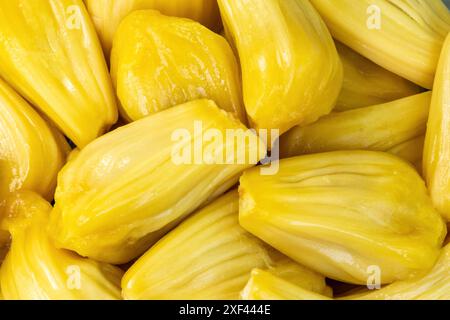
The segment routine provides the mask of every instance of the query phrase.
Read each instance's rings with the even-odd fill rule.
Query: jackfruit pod
[[[271,254],[275,263],[265,270],[275,276],[283,279],[306,290],[330,297],[333,297],[333,291],[331,287],[327,286],[325,279],[325,277],[301,265],[284,255],[280,254],[277,255],[277,250]]]
[[[276,175],[264,176],[252,169],[246,171],[240,179],[240,203],[239,216],[241,226],[264,241],[299,263],[332,279],[355,284],[365,284],[374,265],[381,270],[380,283],[390,283],[429,270],[437,259],[441,245],[446,235],[446,227],[442,219],[432,206],[424,184],[417,172],[404,161],[386,153],[367,151],[339,151],[284,159],[279,162],[279,171]]]
[[[264,143],[231,115],[220,109],[211,100],[197,100],[169,109],[119,128],[101,137],[74,155],[59,175],[55,198],[56,202],[51,218],[51,233],[60,247],[74,250],[81,255],[116,264],[126,263],[143,253],[158,239],[201,205],[215,198],[236,184],[242,171],[256,164],[267,153]]]
[[[256,268],[252,270],[250,279],[241,293],[241,298],[244,300],[330,300],[330,298],[315,292],[307,290],[275,275],[263,270]]]
[[[91,16],[102,44],[105,55],[109,57],[115,33],[121,22],[126,16],[136,10],[153,9],[160,11],[164,15],[190,18],[191,19],[197,21],[215,31],[220,30],[220,14],[216,0],[117,0],[85,0],[86,6]]]
[[[331,32],[333,37],[382,67],[425,88],[431,89],[441,49],[445,38],[450,30],[450,13],[441,0],[363,0],[359,1],[349,0],[310,0],[321,15]]]
[[[307,126],[294,128],[280,138],[280,154],[284,157],[290,157],[298,155],[343,150],[360,150],[387,151],[412,139],[422,136],[425,132],[431,98],[431,92],[424,93],[383,104],[330,114]]]
[[[386,151],[387,152],[403,159],[413,164],[419,173],[422,173],[422,161],[424,146],[424,142],[425,136],[423,135],[400,144]]]
[[[56,182],[57,173],[63,165],[69,150],[69,146],[62,135],[50,125],[21,97],[0,78],[0,201],[4,199],[8,193],[23,189],[37,192],[48,200],[52,200]]]
[[[343,64],[344,76],[343,85],[334,111],[342,111],[386,103],[395,100],[420,93],[423,89],[413,83],[394,74],[376,64],[339,42],[336,42],[336,47]]]
[[[423,164],[423,169],[426,182],[434,205],[447,221],[450,221],[450,34],[444,45],[436,75],[425,141]]]
[[[345,297],[342,299],[363,300],[450,300],[450,245],[446,245],[443,249],[438,260],[432,270],[426,274],[413,279],[400,281],[395,282],[382,288],[381,289]]]
[[[10,249],[0,269],[0,282],[4,298],[10,300],[61,300],[120,299],[120,280],[123,274],[119,268],[80,257],[74,253],[56,248],[47,235],[46,229],[51,208],[50,204],[33,192],[25,191],[10,195],[0,208],[2,216],[2,228],[9,230],[12,240]]]
[[[242,70],[244,103],[251,125],[257,129],[280,129],[280,135],[296,125],[305,125],[313,122],[333,109],[341,89],[343,76],[342,65],[330,34],[321,18],[308,0],[301,1],[295,0],[218,0],[219,6],[228,38],[237,50],[240,60]]]
[[[95,30],[82,0],[12,0],[0,2],[0,75],[8,82],[24,97],[51,119],[78,147],[82,147],[108,130],[111,125],[116,122],[117,116],[116,102],[109,74]]]
[[[237,191],[233,190],[222,196],[187,219],[163,238],[143,255],[126,273],[122,281],[123,289],[123,296],[127,299],[238,299],[241,291],[250,277],[250,271],[254,268],[270,268],[270,272],[281,275],[320,291],[329,292],[323,277],[301,266],[267,246],[258,239],[247,232],[239,225],[238,218],[239,199]]]
[[[123,20],[116,34],[111,59],[111,73],[121,105],[121,114],[126,120],[133,121],[176,105],[197,99],[206,98],[213,100],[224,110],[231,112],[245,122],[245,114],[241,94],[238,64],[231,48],[224,38],[196,22],[183,18],[165,16],[153,10],[142,10],[133,12]]]

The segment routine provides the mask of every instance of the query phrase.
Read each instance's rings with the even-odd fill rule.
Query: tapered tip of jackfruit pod
[[[425,273],[406,280],[399,280],[375,290],[359,290],[351,291],[339,298],[342,300],[450,300],[450,246],[446,244],[443,248],[437,260],[432,269]]]
[[[246,286],[241,292],[241,299],[246,300],[331,300],[328,297],[305,289],[268,272],[257,268],[256,268],[251,271],[250,278]]]
[[[17,230],[21,229],[39,221],[43,222],[43,226],[45,227],[48,216],[52,208],[50,204],[40,196],[34,192],[30,191],[19,191],[12,193],[4,200],[0,204],[0,217],[1,221],[0,225],[1,229],[10,232],[12,235]]]
[[[413,167],[404,161],[387,153],[367,151],[337,151],[280,160],[278,173],[271,176],[262,176],[253,168],[246,171],[240,179],[240,202],[239,222],[245,229],[298,262],[330,278],[356,284],[366,284],[368,268],[376,264],[382,271],[380,283],[389,283],[398,279],[404,279],[429,269],[435,260],[446,233],[444,223],[432,206],[423,181]]]

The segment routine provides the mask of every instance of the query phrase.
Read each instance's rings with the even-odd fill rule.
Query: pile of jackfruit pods
[[[0,282],[1,299],[287,299],[291,300],[450,299],[450,245],[446,239],[450,213],[450,13],[440,0],[10,0],[0,2]],[[223,139],[230,133],[244,133],[243,139]]]

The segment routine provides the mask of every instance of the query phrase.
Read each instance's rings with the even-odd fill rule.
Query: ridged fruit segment
[[[450,30],[450,12],[441,0],[322,0],[310,0],[326,23],[333,37],[382,67],[427,89],[431,89],[441,49],[446,36]]]
[[[247,170],[240,179],[240,224],[247,230],[291,258],[305,266],[335,280],[357,284],[366,284],[371,265],[376,266],[381,270],[380,280],[382,284],[408,278],[431,269],[438,256],[446,234],[446,227],[438,212],[433,208],[423,181],[415,170],[404,161],[386,153],[367,151],[340,151],[303,156],[281,160],[279,171],[276,175],[262,177],[256,169]]]
[[[2,227],[10,232],[12,237],[11,247],[1,266],[0,279],[3,297],[8,300],[92,300],[121,299],[120,290],[120,280],[123,274],[119,268],[106,264],[83,258],[71,252],[56,248],[48,236],[46,229],[51,208],[50,204],[36,194],[28,191],[11,194],[1,205]]]
[[[111,72],[114,84],[121,104],[120,108],[122,116],[129,121],[133,121],[176,105],[197,99],[206,98],[213,100],[223,109],[232,113],[245,123],[246,118],[241,95],[241,88],[238,64],[231,48],[225,39],[195,21],[183,18],[165,16],[153,10],[140,10],[132,13],[123,20],[116,34],[111,55]]]
[[[8,82],[24,97],[39,109],[61,129],[78,147],[82,147],[107,131],[117,120],[117,108],[111,81],[98,38],[82,0],[11,0],[0,2],[0,76]]]
[[[235,47],[239,57],[242,71],[244,104],[251,124],[255,129],[278,129],[282,134],[296,125],[303,125],[313,122],[333,109],[341,88],[343,76],[342,65],[330,34],[321,18],[308,0],[218,0],[226,33],[230,41]]]
[[[429,191],[434,205],[447,221],[450,221],[450,34],[444,45],[435,79],[431,105],[425,141],[423,169]]]
[[[54,128],[50,125],[18,94],[0,78],[0,197],[0,201],[4,200],[8,193],[20,190],[30,190],[36,192],[48,200],[52,200],[56,184],[57,174],[64,164],[69,150],[69,146],[64,137]]]
[[[101,137],[73,156],[60,173],[55,197],[56,202],[51,221],[51,232],[59,246],[76,251],[81,255],[116,264],[128,262],[146,251],[152,244],[194,210],[223,193],[236,183],[243,170],[253,166],[265,155],[266,149],[261,140],[231,115],[220,109],[211,100],[198,100],[174,107],[119,128]],[[247,143],[243,144],[230,133],[246,133]]]

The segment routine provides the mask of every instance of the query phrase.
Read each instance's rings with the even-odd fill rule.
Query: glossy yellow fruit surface
[[[443,249],[439,258],[432,270],[426,274],[410,280],[398,281],[384,287],[379,290],[373,290],[372,292],[353,295],[344,298],[344,299],[365,300],[450,300],[450,245],[446,245]]]
[[[0,2],[0,76],[8,82],[23,96],[55,123],[77,146],[82,147],[107,131],[117,119],[117,108],[110,78],[97,35],[82,0],[11,0]]]
[[[450,14],[442,0],[310,0],[326,23],[333,37],[382,67],[425,88],[431,89],[440,52],[445,38],[450,30]]]
[[[298,157],[281,160],[278,175],[262,176],[254,169],[247,170],[240,179],[240,223],[245,229],[296,261],[332,279],[355,284],[366,284],[371,269],[374,265],[381,270],[380,283],[390,283],[431,269],[439,254],[440,248],[446,234],[446,227],[442,219],[432,205],[423,182],[415,170],[405,162],[387,153],[367,151],[340,151]]]
[[[310,291],[281,278],[266,271],[258,269],[253,269],[251,273],[251,277],[241,294],[241,298],[244,300],[329,300],[329,298],[320,294]]]
[[[269,272],[291,280],[309,289],[324,293],[331,294],[331,289],[326,286],[324,277],[301,266],[271,249],[241,227],[238,222],[238,193],[234,189],[202,209],[189,218],[168,234],[142,256],[126,273],[123,279],[123,296],[128,299],[239,299],[239,293],[244,287],[250,276],[252,268],[269,268]]]
[[[423,164],[424,174],[434,205],[447,221],[450,221],[450,36],[448,36],[442,52],[435,80],[427,131],[426,133]]]
[[[409,81],[400,77],[397,75],[388,71],[362,56],[340,42],[336,42],[336,46],[343,65],[344,73],[344,79],[342,88],[334,111],[342,111],[385,103],[420,93],[423,89]]]
[[[246,128],[230,114],[220,109],[211,100],[198,100],[174,107],[117,129],[96,140],[73,157],[60,173],[55,197],[56,203],[52,216],[51,231],[59,246],[73,250],[84,256],[111,263],[125,263],[138,256],[182,219],[206,202],[222,194],[237,182],[242,171],[256,164],[265,155],[265,148],[259,148],[263,145],[251,131],[248,136],[255,142],[239,146],[235,139],[225,139],[227,130],[245,132]],[[227,152],[231,148],[235,153]]]
[[[413,139],[423,136],[425,132],[431,99],[431,91],[383,104],[330,114],[307,126],[294,128],[280,138],[280,148],[282,157],[291,157],[297,155],[342,150],[362,150],[387,151]],[[410,161],[409,152],[405,158]],[[397,155],[402,156],[402,153],[397,151]]]
[[[341,88],[343,75],[341,62],[330,34],[321,18],[308,0],[218,0],[228,39],[232,42],[238,53],[242,70],[244,103],[251,125],[258,129],[280,129],[280,135],[296,125],[304,125],[315,121],[321,116],[329,113],[333,108]]]
[[[145,9],[152,9],[160,11],[161,13],[170,16],[185,17],[199,22],[217,32],[220,27],[220,15],[216,0],[85,0],[86,5],[94,23],[103,46],[105,54],[108,58],[111,49],[114,36],[117,29],[123,19],[133,11]]]
[[[49,238],[46,229],[51,208],[50,204],[33,192],[18,192],[9,196],[2,204],[0,208],[2,217],[2,228],[6,229],[11,233],[12,239],[11,247],[1,267],[0,274],[0,280],[3,297],[9,300],[48,300],[59,300],[120,299],[120,280],[123,273],[119,268],[80,257],[74,253],[56,248]]]
[[[21,97],[8,85],[0,78],[0,201],[4,200],[8,193],[23,189],[37,192],[48,200],[52,199],[56,184],[56,177],[58,172],[64,164],[66,156],[69,151],[69,146],[62,135],[50,125]]]
[[[133,121],[176,105],[200,98],[207,98],[215,101],[222,109],[231,112],[245,123],[246,119],[242,101],[238,64],[230,46],[224,38],[198,23],[188,19],[165,16],[153,10],[143,10],[133,12],[123,20],[116,34],[111,59],[111,71],[113,79],[121,105],[122,116],[129,121]]]

